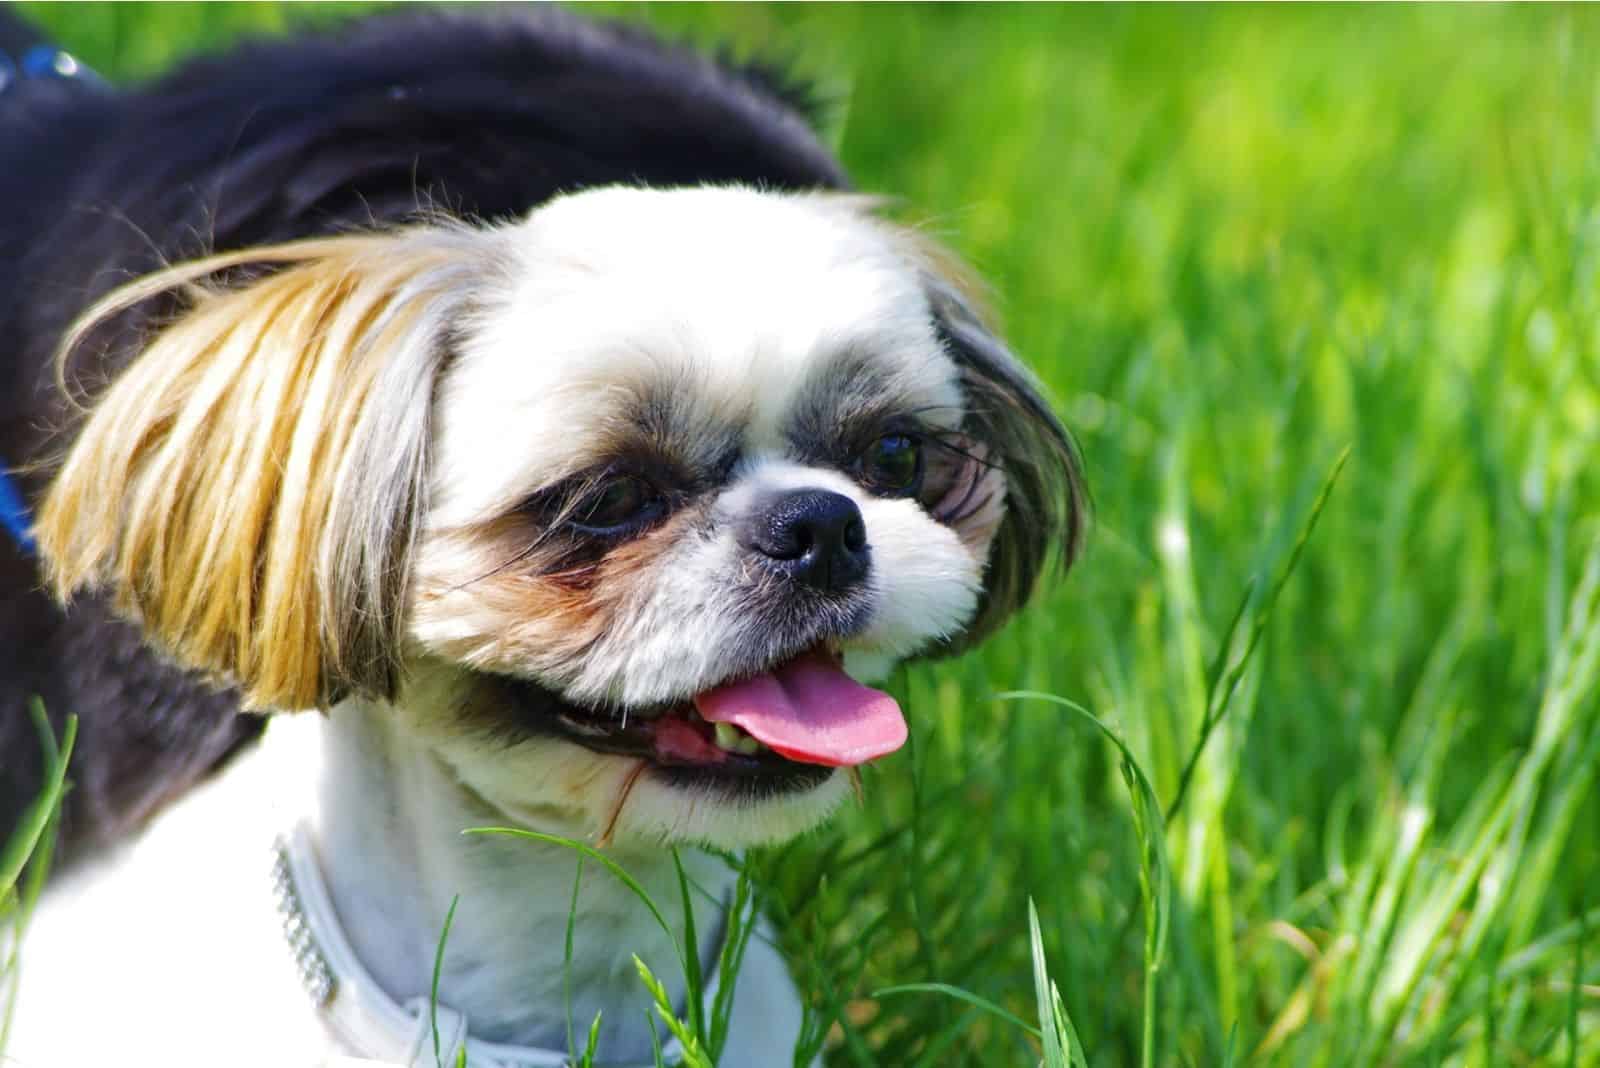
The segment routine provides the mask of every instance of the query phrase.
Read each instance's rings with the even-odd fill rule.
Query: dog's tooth
[[[746,755],[754,755],[760,752],[764,747],[758,740],[753,737],[747,736],[740,737],[735,748],[737,752]]]
[[[730,723],[719,722],[714,725],[714,739],[717,746],[725,750],[740,751],[741,732]]]

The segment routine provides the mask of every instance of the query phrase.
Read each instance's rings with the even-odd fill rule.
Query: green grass
[[[34,700],[27,709],[39,732],[39,742],[45,754],[44,785],[38,797],[25,809],[7,838],[0,845],[0,1051],[3,1051],[13,1018],[17,989],[23,974],[22,946],[31,916],[44,887],[54,847],[54,829],[63,796],[69,787],[67,769],[76,739],[77,719],[69,716],[59,742],[52,733],[41,702]]]
[[[753,860],[835,1065],[1034,1065],[1047,1049],[980,1001],[1054,1028],[1046,970],[1066,1011],[1049,1060],[1082,1054],[1089,1064],[1600,1065],[1600,698],[1596,694],[1600,391],[1600,9],[668,7],[616,9],[684,35],[787,56],[823,90],[830,138],[864,188],[901,197],[901,217],[930,223],[989,277],[1014,345],[1039,369],[1082,444],[1098,508],[1089,552],[1077,569],[977,655],[907,672],[897,685],[914,724],[911,746],[867,773],[864,805],[828,832]],[[118,77],[143,73],[246,27],[281,27],[284,9],[72,7],[34,9],[88,60]],[[1145,899],[1154,871],[1120,753],[1069,707],[993,696],[1025,688],[1081,703],[1128,743],[1166,809],[1192,763],[1183,801],[1165,824],[1173,887],[1163,955],[1152,969]],[[1293,572],[1275,595],[1318,495],[1345,449],[1349,456]],[[978,1001],[930,990],[872,997],[904,984],[949,984]],[[1043,952],[1035,969],[1028,898],[1036,901]]]

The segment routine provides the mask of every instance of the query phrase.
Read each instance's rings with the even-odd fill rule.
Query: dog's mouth
[[[541,719],[563,737],[597,752],[637,757],[679,779],[769,777],[799,787],[827,780],[832,768],[856,766],[897,750],[907,738],[906,722],[894,698],[856,682],[845,673],[838,652],[821,643],[754,675],[725,681],[685,701],[627,713],[590,711],[563,701],[554,711],[545,705]]]

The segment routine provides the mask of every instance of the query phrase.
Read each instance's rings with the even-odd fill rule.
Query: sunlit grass
[[[38,729],[39,743],[45,754],[44,785],[38,797],[23,811],[6,839],[0,842],[0,1051],[3,1051],[13,1018],[17,989],[23,977],[23,943],[31,916],[44,887],[54,848],[54,830],[63,796],[68,788],[67,770],[76,739],[77,719],[69,716],[61,740],[52,734],[41,703],[34,701],[28,711]]]
[[[1574,9],[663,7],[613,9],[688,36],[784,56],[817,81],[829,135],[863,188],[901,197],[901,216],[929,224],[984,271],[1015,346],[1040,370],[1083,445],[1098,510],[1090,551],[1075,573],[978,654],[905,673],[897,684],[914,725],[910,750],[868,771],[864,804],[835,830],[751,860],[836,1065],[1034,1064],[1048,1051],[1026,1030],[979,1005],[934,991],[874,998],[885,987],[953,985],[1045,1032],[1053,981],[1078,1048],[1088,1064],[1600,1064],[1600,702],[1596,693],[1600,400],[1600,10]],[[281,28],[282,7],[36,7],[67,43],[112,75],[142,73],[248,26]],[[1150,871],[1117,751],[1075,713],[1045,702],[994,701],[1003,690],[1045,691],[1085,706],[1130,747],[1165,809],[1189,782],[1164,831],[1172,878],[1170,925],[1159,969],[1148,968],[1143,885]],[[1243,641],[1289,562],[1316,498],[1345,449],[1349,457],[1246,662]],[[1241,663],[1220,720],[1212,683]],[[1042,962],[1035,968],[1028,898],[1037,902]]]

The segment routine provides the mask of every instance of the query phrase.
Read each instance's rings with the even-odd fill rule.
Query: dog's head
[[[349,698],[388,702],[399,725],[433,747],[471,789],[513,818],[574,817],[595,830],[733,845],[788,836],[820,820],[846,790],[840,770],[899,746],[906,726],[892,700],[863,685],[904,658],[966,645],[1018,607],[1051,552],[1070,561],[1081,533],[1081,484],[1072,448],[1024,369],[982,322],[946,259],[851,198],[718,188],[661,191],[609,188],[556,199],[514,226],[438,227],[324,239],[214,258],[134,283],[88,313],[77,335],[116,310],[182,288],[185,306],[94,404],[41,509],[38,535],[58,591],[103,587],[177,659],[239,684],[254,708],[312,708]]]

